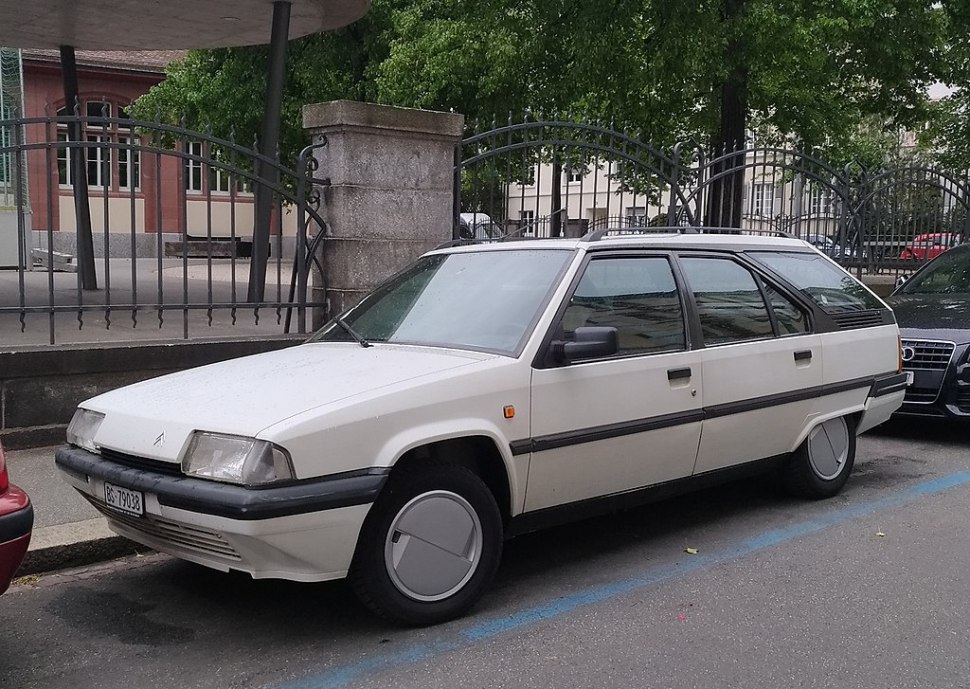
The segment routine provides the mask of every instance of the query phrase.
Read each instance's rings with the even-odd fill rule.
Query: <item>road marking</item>
[[[700,569],[755,553],[834,526],[970,483],[970,471],[964,471],[922,482],[890,496],[838,509],[780,529],[771,529],[744,540],[737,546],[691,557],[677,564],[649,568],[639,575],[603,585],[591,587],[577,593],[531,607],[514,614],[481,622],[473,622],[451,634],[450,638],[415,644],[396,652],[382,653],[358,662],[332,668],[326,671],[279,685],[275,689],[335,689],[346,686],[372,672],[391,669],[413,664],[443,653],[459,650],[541,621],[555,618],[580,608],[601,602],[644,588],[657,585]]]

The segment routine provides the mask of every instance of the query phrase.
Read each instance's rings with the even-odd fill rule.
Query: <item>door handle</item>
[[[685,368],[669,369],[667,372],[668,380],[671,381],[691,378],[692,372],[691,367],[683,367]]]
[[[812,359],[813,355],[811,350],[803,350],[794,352],[794,358],[795,362],[808,361]]]

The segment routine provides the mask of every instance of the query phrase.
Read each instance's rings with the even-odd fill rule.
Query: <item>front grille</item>
[[[136,517],[113,510],[97,500],[88,498],[91,503],[111,521],[116,522],[129,529],[145,534],[153,539],[167,543],[178,549],[183,549],[238,562],[242,559],[238,552],[217,532],[202,528],[180,524],[153,516]]]
[[[905,394],[904,402],[908,403],[929,404],[936,400],[939,390],[936,388],[924,388],[908,387]]]
[[[834,322],[838,325],[840,329],[851,329],[881,325],[884,321],[882,312],[878,311],[858,311],[833,314],[831,316]]]
[[[107,448],[100,448],[101,456],[106,460],[132,468],[178,476],[182,475],[181,466],[179,463],[175,463],[151,459],[128,454]]]
[[[905,370],[945,370],[948,366],[955,347],[954,342],[903,339],[902,344],[904,348],[912,348],[915,353],[911,360],[902,362]]]

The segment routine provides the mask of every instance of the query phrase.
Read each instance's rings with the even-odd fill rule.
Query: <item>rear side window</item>
[[[750,252],[746,254],[781,275],[815,302],[824,311],[831,314],[884,308],[878,299],[867,289],[846,272],[818,254],[797,252]]]
[[[731,260],[714,258],[686,258],[682,257],[680,261],[696,303],[705,343],[709,345],[773,337],[774,333],[769,312],[755,278],[748,270]]]

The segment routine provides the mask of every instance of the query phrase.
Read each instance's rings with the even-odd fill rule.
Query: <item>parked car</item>
[[[963,419],[970,418],[970,307],[970,245],[961,245],[947,251],[929,263],[895,290],[887,301],[895,310],[903,340],[903,367],[914,374],[914,384],[908,389],[900,413]]]
[[[496,569],[505,538],[549,524],[614,509],[755,470],[779,472],[793,492],[814,499],[838,494],[853,468],[856,435],[888,419],[902,401],[906,378],[898,369],[898,331],[891,310],[857,280],[799,240],[773,237],[673,234],[609,238],[598,232],[583,240],[546,240],[466,246],[432,251],[320,330],[303,345],[164,376],[94,397],[80,404],[55,459],[65,478],[105,515],[115,532],[170,554],[217,569],[309,582],[348,576],[363,603],[393,621],[432,624],[461,614],[481,596]]]
[[[946,233],[931,233],[916,235],[912,242],[903,249],[900,254],[900,259],[909,259],[920,262],[933,259],[957,244],[959,240],[959,235]]]
[[[479,241],[488,241],[502,238],[504,234],[500,226],[491,219],[489,215],[475,212],[477,213],[459,213],[459,235],[461,239]]]
[[[0,595],[7,590],[26,553],[30,540],[33,521],[33,508],[26,493],[10,483],[3,446],[0,444]]]
[[[865,252],[860,252],[859,248],[848,241],[822,234],[809,234],[803,239],[824,254],[834,259],[858,259],[860,256],[865,257]]]

